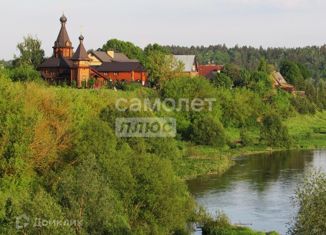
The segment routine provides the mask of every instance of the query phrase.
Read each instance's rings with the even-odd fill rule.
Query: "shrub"
[[[71,87],[76,88],[77,86],[77,82],[74,80],[72,80],[71,83]]]
[[[226,138],[225,131],[222,124],[218,121],[212,117],[208,115],[201,115],[197,117],[196,117],[192,124],[191,123],[190,132],[190,139],[194,142],[198,144],[206,145],[219,146],[224,146],[226,142]]]
[[[314,104],[309,100],[305,97],[303,97],[297,96],[299,97],[294,97],[291,99],[291,103],[300,114],[315,114],[317,109],[315,104]]]
[[[220,211],[216,219],[209,218],[204,224],[203,227],[203,235],[262,235],[273,234],[277,235],[278,234],[274,232],[268,233],[258,232],[246,227],[239,227],[232,225],[227,215]]]
[[[287,127],[283,125],[281,119],[278,114],[273,113],[272,113],[265,115],[262,122],[261,131],[260,129],[261,139],[269,146],[276,146],[289,147],[290,145],[290,138]]]
[[[222,87],[220,88],[225,88],[230,89],[233,85],[233,83],[230,77],[229,78],[226,74],[222,73],[217,73],[215,77],[211,79],[212,84],[216,87],[218,88]]]
[[[95,83],[95,79],[91,78],[88,82],[89,88],[93,88]]]
[[[39,72],[35,70],[32,66],[24,65],[17,67],[12,69],[10,72],[10,76],[11,80],[16,82],[19,81],[23,82],[36,81],[41,81],[41,77]]]
[[[216,94],[214,87],[212,86],[208,80],[200,77],[188,78],[190,77],[185,77],[181,78],[176,78],[166,81],[161,93],[163,98],[171,98],[177,101],[178,100],[184,98],[186,98],[191,100],[195,98],[203,98],[201,99],[210,98],[215,98],[215,94]]]
[[[254,142],[254,137],[252,137],[247,129],[243,128],[240,131],[240,138],[243,145],[244,146],[248,146],[253,144]]]
[[[310,173],[305,179],[303,183],[299,185],[296,191],[295,197],[293,199],[294,203],[300,208],[294,222],[289,232],[292,234],[307,235],[314,235],[325,234],[326,228],[325,217],[326,219],[326,174],[319,172]]]

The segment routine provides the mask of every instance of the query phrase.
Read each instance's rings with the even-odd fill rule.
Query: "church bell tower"
[[[61,27],[58,37],[54,44],[53,51],[54,57],[58,58],[58,57],[71,58],[73,54],[73,49],[72,44],[70,40],[66,29],[66,25],[67,19],[65,15],[62,15],[61,19],[60,17]]]

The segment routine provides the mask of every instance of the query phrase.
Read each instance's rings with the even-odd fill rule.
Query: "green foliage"
[[[16,66],[33,66],[35,69],[42,63],[44,55],[44,50],[41,48],[42,44],[40,40],[29,35],[30,36],[24,37],[24,41],[18,44],[17,47],[20,53],[19,57],[15,59],[14,64]]]
[[[171,80],[168,81],[163,88],[161,92],[163,98],[171,98],[177,101],[183,98],[185,99],[189,99],[190,101],[196,98],[202,98],[200,99],[211,98],[215,98],[216,94],[216,90],[214,89],[210,83],[210,82],[203,78],[199,77],[187,78],[189,77],[182,77],[180,78],[175,78]]]
[[[250,228],[233,226],[230,222],[229,218],[223,213],[219,212],[216,219],[208,218],[205,222],[203,228],[203,235],[268,235],[273,234],[277,235],[277,233],[275,232],[266,233],[262,232],[258,232],[251,229]]]
[[[253,144],[254,142],[254,138],[248,130],[244,128],[243,127],[240,131],[240,138],[243,145],[244,146],[249,146]]]
[[[316,235],[323,234],[326,230],[325,218],[326,216],[326,174],[319,172],[312,172],[305,178],[303,183],[298,186],[294,199],[294,203],[300,208],[294,222],[290,230],[290,234],[303,235]]]
[[[93,78],[91,78],[88,82],[88,86],[91,88],[93,88],[95,83],[95,79]]]
[[[261,58],[260,61],[260,62],[258,66],[258,71],[260,72],[267,73],[268,75],[269,71],[267,62],[265,58]]]
[[[259,95],[252,91],[245,89],[238,89],[228,90],[222,89],[224,90],[218,89],[217,100],[220,104],[222,113],[221,118],[222,122],[225,127],[237,127],[237,128],[245,126],[257,126],[257,119],[264,111],[264,105]]]
[[[276,146],[289,147],[290,145],[291,140],[288,131],[287,127],[282,123],[280,116],[274,113],[270,113],[266,115],[265,115],[262,121],[261,131],[260,129],[261,138],[267,145],[272,146]]]
[[[146,68],[149,74],[150,80],[152,86],[161,87],[163,87],[165,82],[175,77],[179,73],[183,71],[184,65],[180,62],[175,59],[172,55],[168,54],[161,50],[153,49],[148,49],[145,65]]]
[[[235,87],[243,87],[247,85],[248,85],[250,78],[250,73],[248,70],[242,69],[237,65],[233,64],[228,64],[224,66],[224,68],[223,73],[232,79],[233,83]]]
[[[116,39],[110,39],[102,46],[102,50],[107,51],[112,50],[116,52],[124,53],[128,58],[132,59],[136,59],[142,62],[144,61],[144,57],[143,50],[139,47],[130,42],[123,41]]]
[[[10,70],[9,75],[10,73],[10,78],[15,82],[19,81],[21,82],[40,81],[41,81],[41,77],[39,72],[35,70],[32,66],[26,65],[21,65],[23,66],[16,67]]]
[[[21,84],[12,82],[1,74],[0,91],[0,155],[0,185],[1,189],[0,202],[0,234],[16,234],[15,217],[25,213],[30,219],[37,218],[64,220],[82,220],[82,225],[77,224],[56,229],[52,227],[36,227],[30,226],[23,232],[30,234],[171,234],[175,231],[183,231],[194,209],[194,205],[184,182],[176,174],[171,162],[180,157],[181,153],[174,139],[152,139],[148,141],[131,139],[116,139],[109,120],[103,117],[99,118],[102,109],[109,100],[107,91],[84,91],[67,88],[55,88],[45,87],[32,83]],[[134,115],[127,112],[126,116]],[[112,92],[113,99],[116,92]]]
[[[198,61],[201,64],[228,64],[232,63],[249,70],[256,70],[260,62],[260,58],[265,58],[270,63],[278,67],[282,61],[287,60],[294,61],[305,66],[308,69],[312,76],[306,76],[309,74],[303,73],[305,77],[322,78],[326,77],[326,71],[324,67],[325,62],[326,48],[325,46],[312,46],[301,48],[267,48],[269,49],[249,47],[245,46],[241,47],[237,46],[229,48],[224,45],[212,45],[207,47],[199,46],[184,47],[178,46],[167,46],[165,48],[175,54],[193,54],[197,55]]]
[[[226,137],[224,129],[222,124],[217,120],[210,116],[206,115],[198,115],[194,120],[190,128],[190,139],[195,143],[203,145],[208,145],[217,146],[221,147],[225,145],[226,141]]]
[[[77,84],[76,80],[72,80],[71,83],[71,87],[76,88],[77,88]]]
[[[229,77],[225,74],[223,72],[221,73],[217,73],[215,77],[211,79],[212,84],[216,87],[219,88],[224,88],[228,89],[232,88],[233,84],[233,83],[230,77]]]
[[[299,67],[296,63],[289,61],[283,61],[280,65],[280,71],[287,81],[289,83],[294,85],[300,89],[302,88],[302,85],[304,78]]]
[[[301,114],[315,114],[316,112],[316,108],[315,104],[313,104],[310,100],[303,96],[296,96],[291,98],[291,103],[296,110]]]
[[[251,74],[249,87],[254,91],[262,94],[272,89],[272,81],[270,77],[267,72],[261,71],[256,71]]]

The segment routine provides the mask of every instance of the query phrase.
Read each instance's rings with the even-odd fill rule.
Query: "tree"
[[[166,81],[171,79],[175,77],[183,71],[184,65],[180,62],[175,59],[172,55],[168,54],[165,53],[159,50],[150,50],[148,53],[146,61],[145,66],[147,69],[152,85],[159,87],[162,87]]]
[[[166,54],[170,54],[170,52],[167,48],[160,45],[156,43],[152,44],[150,44],[145,47],[144,51],[145,55],[149,55],[152,51],[159,51]]]
[[[42,47],[42,43],[40,40],[29,35],[30,36],[24,37],[24,38],[23,42],[22,42],[17,45],[17,49],[19,50],[20,54],[15,60],[14,63],[15,66],[28,65],[33,66],[35,69],[42,63],[44,55],[44,50],[40,47]]]
[[[278,146],[289,147],[290,145],[290,138],[287,127],[283,125],[281,119],[278,115],[274,113],[271,113],[266,115],[263,119],[261,128],[260,132],[262,141],[265,141],[268,146]]]
[[[280,71],[283,76],[284,76],[288,83],[295,85],[295,86],[300,88],[300,84],[301,86],[304,79],[304,78],[301,73],[301,71],[299,67],[296,63],[289,61],[283,61],[280,66]]]
[[[102,50],[106,51],[111,50],[113,50],[117,52],[124,53],[128,58],[132,59],[136,59],[142,62],[144,61],[144,55],[143,50],[139,47],[130,42],[123,41],[116,39],[110,39],[102,46]]]
[[[206,145],[219,146],[221,147],[225,145],[226,141],[226,137],[224,129],[222,124],[214,118],[209,115],[198,115],[193,122],[190,128],[190,139],[194,142],[198,144]]]
[[[256,71],[251,74],[249,87],[254,91],[261,93],[263,93],[273,88],[273,83],[270,77],[267,72],[260,71]]]
[[[229,77],[225,74],[223,72],[221,73],[217,73],[215,77],[212,79],[211,80],[212,84],[216,87],[218,88],[220,87],[229,89],[232,88],[233,84],[233,83],[230,77]]]
[[[241,69],[238,65],[232,64],[226,64],[224,68],[223,73],[232,79],[233,83],[235,87],[243,87],[247,85],[248,85],[250,77],[250,73],[249,71],[245,69]]]
[[[295,196],[293,199],[294,203],[300,208],[294,222],[289,232],[292,234],[301,235],[315,235],[324,234],[326,230],[326,225],[325,221],[326,215],[326,174],[319,172],[312,172],[305,178],[302,184],[298,185]]]
[[[263,72],[268,73],[268,66],[267,62],[265,58],[261,58],[260,61],[258,68],[259,73],[260,72]]]

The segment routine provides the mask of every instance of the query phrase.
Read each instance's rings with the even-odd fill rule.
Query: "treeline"
[[[241,47],[237,46],[230,48],[224,45],[218,45],[214,46],[210,46],[206,47],[202,46],[194,46],[190,47],[178,46],[165,46],[164,48],[174,54],[192,54],[197,55],[198,61],[201,64],[228,64],[232,63],[251,70],[256,69],[259,63],[260,58],[264,58],[276,66],[279,66],[283,61],[287,60],[299,63],[305,65],[309,70],[314,78],[326,78],[326,46],[317,47],[317,46],[298,48],[257,48],[245,46]]]

